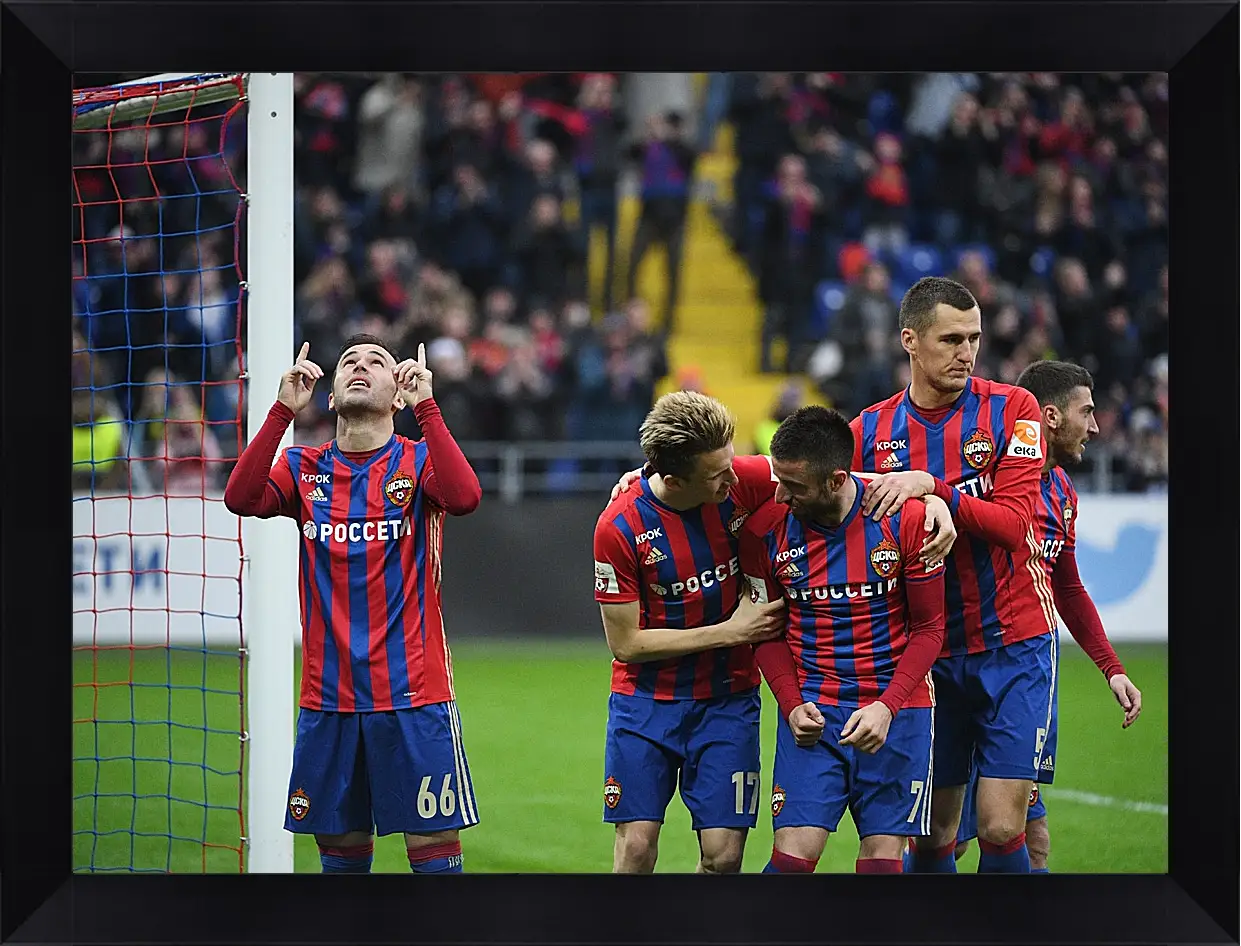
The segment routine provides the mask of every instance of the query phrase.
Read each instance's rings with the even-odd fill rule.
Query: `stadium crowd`
[[[635,114],[625,107],[627,77],[593,74],[383,76],[300,74],[296,77],[295,333],[326,361],[353,331],[379,333],[407,354],[425,342],[442,412],[458,440],[632,439],[668,366],[662,320],[633,291],[637,263],[652,244],[669,250],[669,299],[675,299],[695,162],[725,120],[735,128],[734,200],[717,208],[734,246],[753,269],[763,306],[763,368],[802,371],[848,416],[906,383],[908,369],[896,338],[900,295],[920,274],[949,274],[969,287],[981,303],[985,338],[976,373],[1010,383],[1031,360],[1051,356],[1078,361],[1095,373],[1101,448],[1087,451],[1087,464],[1106,462],[1110,489],[1140,491],[1167,485],[1167,78],[1165,74],[737,74],[711,76],[703,103],[685,113]],[[75,134],[75,425],[77,485],[90,487],[90,436],[127,430],[130,455],[169,457],[164,476],[219,486],[238,447],[237,327],[239,284],[232,230],[244,168],[244,120],[221,125],[223,105],[157,128]],[[589,227],[602,229],[606,275],[601,311],[591,311],[586,269]],[[317,444],[333,434],[324,389],[298,422],[297,440]],[[616,247],[619,198],[632,187],[643,206],[633,247]],[[776,366],[768,343],[779,335],[789,340],[790,364]],[[105,484],[124,464],[101,462],[97,443],[94,484]],[[397,429],[416,436],[412,414]]]

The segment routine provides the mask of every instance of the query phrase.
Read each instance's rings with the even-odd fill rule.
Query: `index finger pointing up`
[[[308,355],[309,349],[309,345],[308,341],[304,341],[298,355],[297,361],[305,360]]]
[[[417,363],[420,368],[425,367],[425,343],[419,343],[418,350]]]

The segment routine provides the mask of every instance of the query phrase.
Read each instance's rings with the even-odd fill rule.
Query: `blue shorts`
[[[977,838],[977,820],[976,803],[977,777],[975,776],[968,787],[964,799],[961,819],[957,837],[958,845]],[[1046,817],[1045,801],[1036,783],[1031,790],[1027,814],[1027,823]]]
[[[936,785],[945,787],[969,785],[975,768],[981,776],[1000,779],[1028,779],[1050,784],[1054,778],[1054,744],[1058,682],[1058,637],[1051,633],[981,653],[940,659],[934,664],[936,751]]]
[[[292,833],[337,835],[355,831],[385,835],[400,832],[422,834],[470,827],[480,821],[462,741],[460,719],[455,702],[448,702],[386,712],[342,713],[300,709],[284,828]]]
[[[839,745],[840,733],[856,708],[816,704],[826,721],[823,739],[813,747],[798,747],[786,719],[778,723],[772,799],[773,828],[815,826],[834,833],[847,808],[861,837],[884,835],[918,837],[930,834],[930,799],[933,762],[933,717],[931,709],[905,708],[893,719],[885,745],[872,755]]]
[[[756,827],[760,791],[760,697],[757,688],[744,693],[704,700],[663,701],[613,693],[610,697],[605,752],[603,820],[607,823],[642,821],[663,822],[666,809],[679,782],[681,797],[690,813],[694,830]]]

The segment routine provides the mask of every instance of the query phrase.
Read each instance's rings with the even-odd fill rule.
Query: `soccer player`
[[[1040,409],[1034,396],[1022,388],[971,377],[981,338],[981,317],[977,301],[963,285],[942,277],[925,277],[908,290],[900,306],[901,342],[910,359],[911,383],[907,389],[863,411],[852,425],[856,440],[853,469],[881,474],[868,484],[862,513],[879,520],[911,498],[935,495],[949,503],[960,535],[946,564],[947,640],[934,669],[936,746],[935,786],[931,808],[931,834],[916,844],[915,872],[955,872],[955,846],[964,797],[974,763],[979,773],[977,800],[980,872],[1029,873],[1025,828],[1028,800],[1036,778],[1054,769],[1054,757],[1044,750],[1055,707],[1056,651],[1050,586],[1042,572],[1022,577],[1034,538],[1034,512],[1045,453]]]
[[[1055,608],[1073,637],[1099,669],[1124,713],[1122,728],[1128,729],[1141,713],[1141,693],[1128,677],[1123,665],[1108,640],[1096,607],[1080,579],[1075,554],[1075,524],[1079,507],[1078,496],[1064,467],[1079,464],[1087,442],[1099,431],[1094,418],[1093,380],[1087,369],[1064,361],[1037,361],[1027,367],[1016,383],[1033,394],[1039,403],[1047,446],[1035,516],[1035,530],[1028,568],[1019,572],[1021,582],[1033,585],[1033,568],[1042,571],[1052,589]],[[1047,873],[1050,838],[1044,801],[1036,785],[1031,791],[1027,812],[1026,832],[1032,873]],[[962,855],[976,832],[971,783],[958,836],[958,857]],[[1055,714],[1045,744],[1045,754],[1053,758],[1057,741],[1058,718]]]
[[[440,595],[444,515],[465,515],[476,509],[482,497],[478,479],[447,428],[435,402],[422,344],[416,358],[398,362],[380,338],[357,334],[346,340],[332,376],[329,407],[337,413],[336,438],[318,447],[291,446],[273,463],[283,432],[311,398],[323,370],[308,358],[309,345],[303,344],[295,365],[282,376],[277,401],[230,475],[224,503],[240,516],[292,518],[301,532],[299,584],[303,638],[300,706],[285,829],[316,836],[323,872],[370,873],[374,838],[402,831],[414,873],[460,873],[463,867],[459,831],[479,822],[453,686],[451,658],[444,634]],[[394,433],[393,415],[411,405],[426,439],[415,442]]]
[[[944,568],[921,562],[925,513],[921,499],[909,499],[894,515],[876,522],[860,514],[865,483],[848,470],[855,446],[849,424],[840,413],[812,405],[798,410],[782,423],[771,441],[772,466],[780,482],[774,499],[749,518],[741,539],[742,568],[760,602],[788,599],[786,636],[757,646],[755,656],[780,706],[772,794],[774,849],[764,873],[811,873],[846,809],[850,811],[860,839],[857,873],[901,873],[905,838],[929,834],[933,770],[934,696],[929,673],[945,639]]]
[[[739,872],[748,830],[756,826],[760,786],[759,679],[751,645],[781,633],[784,602],[755,605],[742,589],[737,538],[747,518],[775,493],[775,481],[767,458],[733,458],[734,420],[722,403],[701,394],[681,391],[661,396],[640,427],[640,445],[654,472],[610,502],[597,521],[594,535],[595,591],[608,644],[614,656],[605,749],[603,821],[615,825],[614,873],[652,873],[665,809],[678,785],[700,843],[699,874]]]

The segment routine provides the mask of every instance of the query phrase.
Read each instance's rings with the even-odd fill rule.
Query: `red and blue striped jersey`
[[[279,514],[295,519],[301,528],[299,581],[303,636],[303,664],[300,705],[307,709],[344,712],[387,711],[455,700],[450,654],[444,634],[440,599],[443,510],[428,499],[424,486],[431,471],[427,443],[396,435],[363,462],[352,462],[333,441],[316,447],[293,446],[281,453],[268,477],[284,501]]]
[[[639,628],[693,628],[709,626],[726,620],[736,608],[742,583],[737,538],[750,514],[774,495],[776,484],[768,458],[761,456],[736,457],[732,464],[738,479],[724,502],[682,511],[672,509],[655,496],[645,476],[608,505],[597,522],[594,535],[595,597],[601,605],[639,602]],[[634,664],[613,660],[612,692],[664,700],[706,699],[754,689],[760,680],[751,645],[744,645]]]
[[[990,650],[1053,631],[1038,600],[1013,579],[1025,562],[1046,445],[1042,436],[1040,410],[1035,397],[1023,388],[971,377],[965,390],[936,423],[929,420],[911,403],[908,389],[864,410],[851,424],[855,439],[853,470],[879,474],[922,469],[951,487],[949,500],[959,535],[946,565],[947,630],[942,656],[956,656]],[[978,534],[979,522],[1004,515],[1007,547]]]
[[[1014,579],[1023,598],[1037,599],[1046,619],[1053,626],[1058,622],[1053,584],[1056,566],[1062,552],[1072,553],[1075,549],[1075,521],[1078,504],[1076,491],[1067,473],[1061,467],[1055,467],[1041,477],[1033,527],[1028,539],[1028,555],[1023,568],[1019,569]]]
[[[742,566],[759,602],[787,599],[788,615],[786,638],[795,660],[803,701],[856,708],[879,699],[887,689],[909,641],[911,625],[928,616],[910,614],[906,585],[935,582],[935,613],[929,615],[932,622],[943,622],[942,598],[943,567],[928,571],[919,556],[924,538],[925,507],[921,500],[909,500],[894,514],[878,522],[860,512],[865,483],[854,477],[858,493],[848,514],[835,529],[795,518],[783,504],[770,503],[752,517],[741,537]],[[934,691],[929,672],[930,660],[939,643],[937,638],[926,658],[928,671],[913,687],[903,707],[922,708],[934,706]]]

